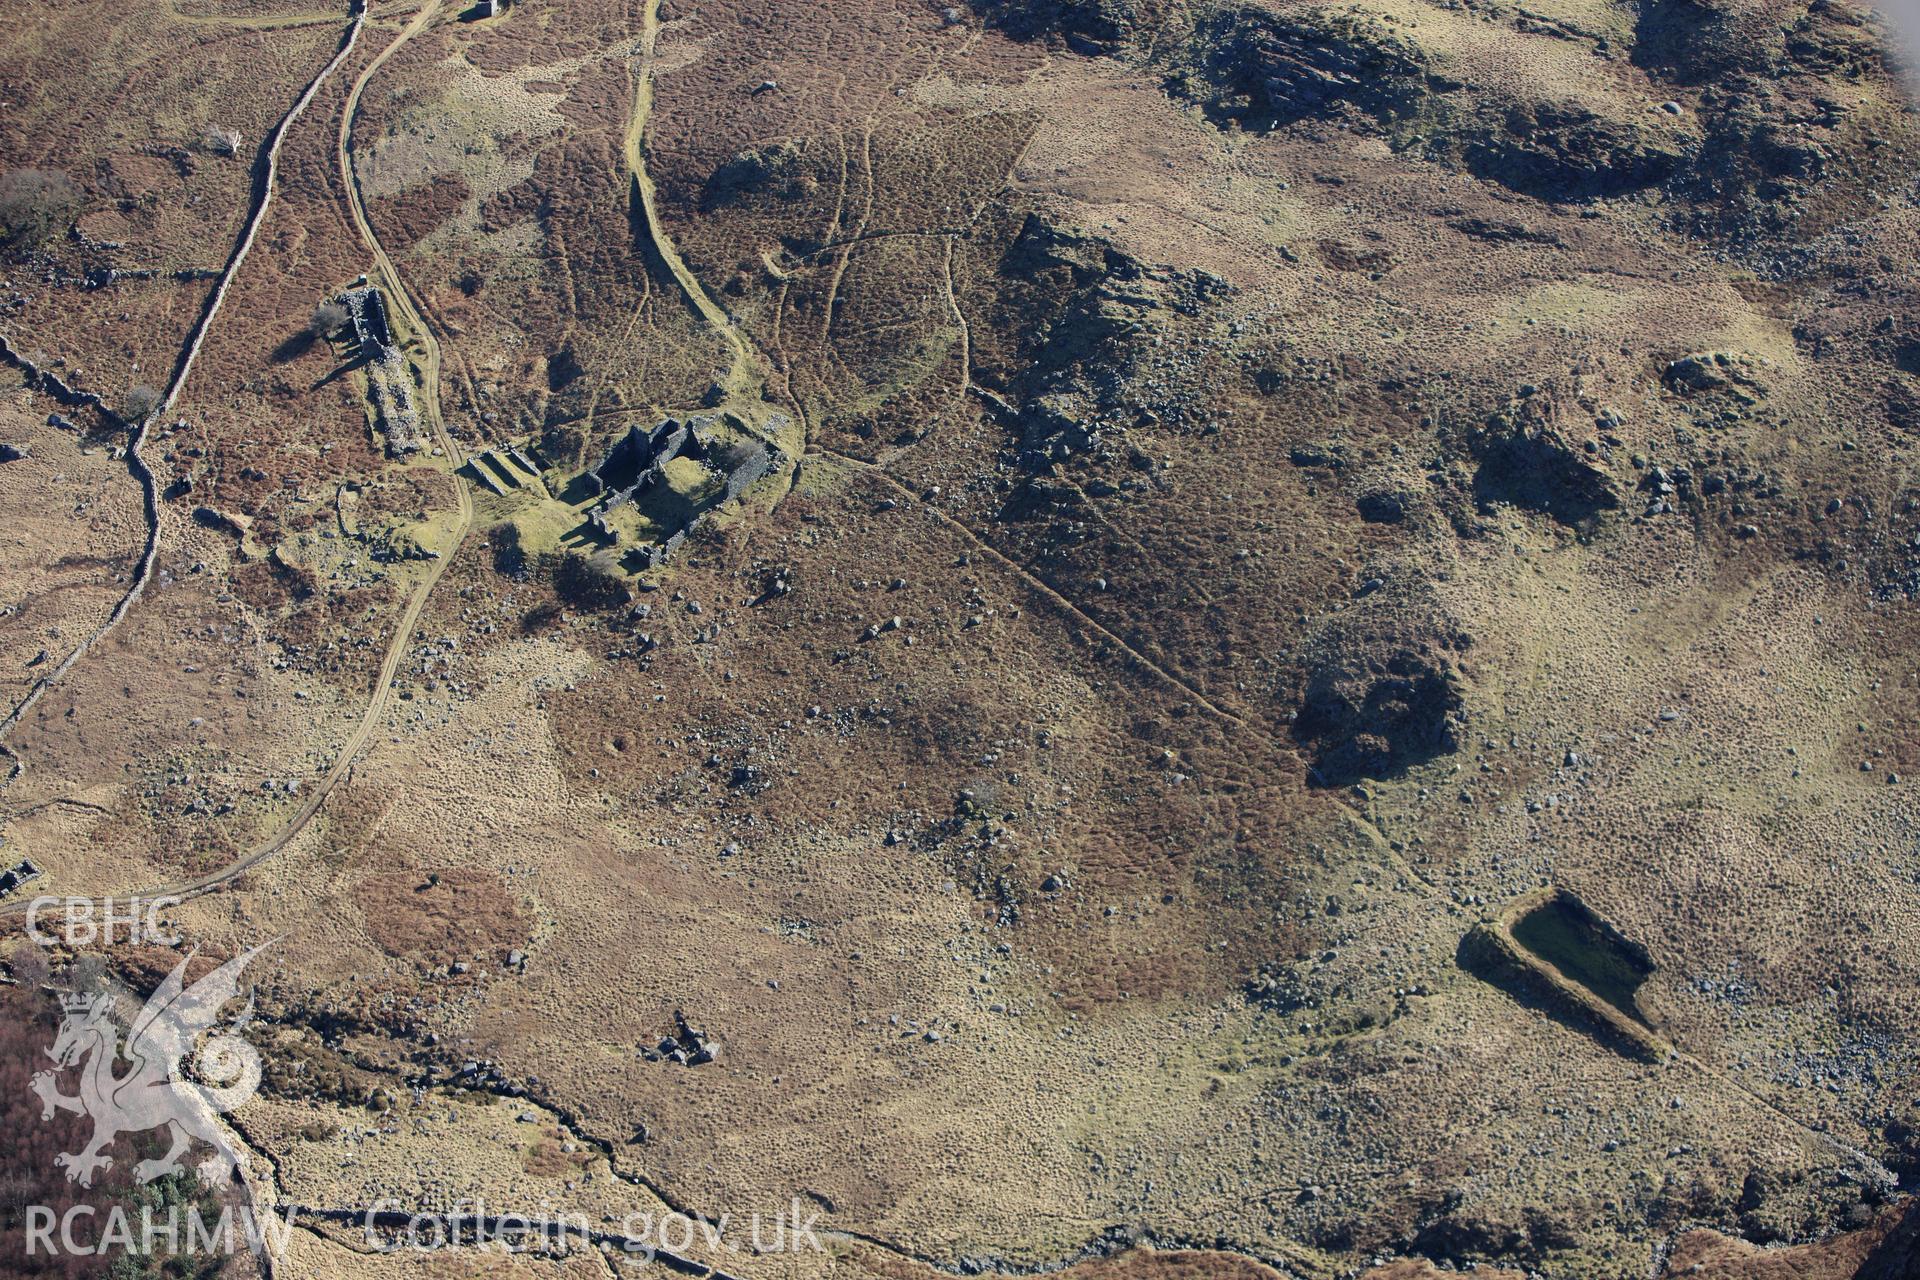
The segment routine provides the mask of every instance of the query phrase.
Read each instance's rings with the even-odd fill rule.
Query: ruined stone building
[[[424,434],[414,396],[412,377],[408,362],[396,343],[383,295],[377,287],[367,286],[346,291],[339,299],[349,311],[356,341],[356,357],[365,360],[371,402],[390,457],[403,457],[419,451],[424,445]]]

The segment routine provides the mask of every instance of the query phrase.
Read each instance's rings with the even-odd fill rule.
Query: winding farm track
[[[279,830],[218,871],[196,879],[126,896],[190,898],[216,889],[281,851],[304,829],[347,775],[385,714],[394,680],[429,596],[458,551],[473,520],[470,494],[454,473],[464,456],[444,428],[438,397],[440,349],[369,223],[351,160],[351,130],[358,103],[368,81],[403,43],[429,26],[440,10],[440,0],[428,0],[395,39],[364,69],[351,88],[343,109],[336,150],[354,223],[373,258],[392,305],[417,336],[425,353],[422,367],[428,423],[445,458],[459,516],[452,541],[417,586],[399,620],[374,685],[365,715],[301,807]],[[163,404],[140,428],[171,409],[207,329],[265,214],[281,140],[327,78],[350,55],[367,20],[367,0],[354,0],[353,25],[341,49],[278,127],[269,151],[267,188],[239,248],[190,343]],[[79,653],[98,641],[137,600],[151,574],[156,537],[150,535],[149,550],[135,584],[106,626]],[[0,906],[0,918],[23,917],[30,903],[20,900]],[[41,687],[11,719],[10,724],[45,690]],[[78,660],[78,652],[60,670]]]
[[[133,580],[102,626],[37,683],[0,724],[0,745],[48,690],[116,627],[143,596],[156,566],[160,532],[160,513],[156,479],[140,453],[151,425],[173,409],[234,279],[249,254],[270,207],[278,171],[279,154],[286,135],[310,105],[322,85],[352,53],[367,17],[367,0],[350,0],[349,24],[336,54],[320,71],[273,130],[256,175],[254,207],[227,264],[190,333],[161,403],[132,428],[125,460],[142,487],[148,532]]]
[[[624,152],[652,246],[678,284],[691,307],[725,340],[733,353],[725,387],[735,397],[757,398],[759,390],[756,364],[747,343],[732,318],[712,300],[680,256],[672,240],[662,228],[656,206],[656,189],[645,163],[644,137],[651,110],[661,0],[645,0],[642,12],[641,65],[635,89],[635,101],[624,142]]]
[[[433,561],[407,602],[394,630],[362,719],[300,808],[278,831],[214,874],[142,895],[188,897],[218,889],[286,848],[308,825],[353,767],[387,713],[393,683],[429,599],[471,528],[473,513],[470,492],[454,473],[464,455],[445,429],[440,401],[441,347],[370,222],[352,161],[352,127],[365,87],[395,52],[439,18],[442,0],[426,0],[390,43],[362,69],[345,99],[335,149],[353,221],[394,311],[418,342],[427,422],[446,464],[458,514],[451,547]],[[368,21],[368,0],[352,0],[342,46],[273,130],[256,183],[254,207],[229,262],[192,331],[160,406],[132,428],[127,461],[145,491],[149,534],[133,581],[102,627],[37,684],[0,725],[0,744],[46,691],[118,625],[143,595],[157,559],[160,525],[155,479],[140,454],[149,426],[174,407],[231,285],[250,252],[273,198],[281,143],[327,81],[351,56]],[[642,62],[625,149],[649,238],[691,305],[727,342],[734,356],[726,387],[732,394],[758,393],[758,363],[746,336],[702,288],[659,223],[644,154],[644,136],[650,110],[659,0],[644,0]],[[930,505],[929,513],[1022,579],[1053,608],[1120,652],[1153,678],[1184,691],[1194,703],[1219,719],[1265,738],[1265,731],[1133,648],[1059,591],[954,517]],[[1742,1094],[1829,1151],[1854,1163],[1876,1182],[1891,1177],[1868,1155],[1817,1131],[1772,1101],[1688,1054],[1680,1060],[1723,1088]],[[949,234],[944,269],[947,298],[962,336],[962,397],[972,390],[969,366],[971,335],[953,286],[953,238]],[[896,489],[911,502],[913,490],[881,466],[848,458]],[[1384,850],[1388,842],[1364,815],[1339,802]],[[1434,887],[1396,857],[1393,865],[1412,884]],[[23,916],[26,902],[0,905],[0,918]],[[914,1256],[887,1241],[856,1236],[901,1257]],[[333,1220],[356,1211],[304,1209],[306,1213]],[[593,1243],[622,1244],[620,1238],[587,1233]],[[1665,1254],[1665,1244],[1653,1255],[1656,1269]]]

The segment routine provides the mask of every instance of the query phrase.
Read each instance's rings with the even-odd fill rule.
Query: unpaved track
[[[427,29],[438,15],[441,0],[430,0],[358,77],[345,104],[338,139],[338,156],[353,218],[393,305],[421,343],[428,422],[447,462],[459,515],[454,543],[419,583],[400,619],[373,690],[365,716],[299,811],[274,835],[216,874],[152,893],[187,897],[222,886],[282,850],[304,829],[352,767],[386,714],[393,682],[430,595],[467,534],[472,520],[471,495],[451,470],[462,464],[462,454],[445,430],[439,400],[441,349],[369,223],[351,161],[351,125],[364,88],[383,63],[409,39]],[[650,105],[653,49],[658,27],[658,0],[647,0],[643,26],[643,67],[625,150],[653,244],[693,307],[725,338],[735,355],[728,387],[737,394],[757,384],[756,364],[744,336],[699,285],[660,226],[654,203],[654,187],[644,165],[643,136]],[[342,49],[276,129],[269,153],[266,189],[191,341],[162,406],[147,422],[172,408],[206,333],[266,214],[281,140],[325,80],[350,53],[367,17],[363,0],[356,0],[353,25]],[[1211,714],[1244,728],[1261,732],[1233,710],[1214,703],[1192,685],[1138,653],[1055,590],[948,514],[930,508],[937,517],[1024,579],[1056,607],[1114,645],[1151,675],[1180,689]],[[1816,1132],[1775,1104],[1689,1056],[1687,1063],[1727,1088],[1737,1090],[1835,1152],[1876,1173],[1885,1173],[1867,1155]],[[53,679],[68,669],[136,603],[152,570],[155,542],[151,535],[139,576],[104,628],[56,670]],[[137,454],[147,423],[141,423],[134,436],[129,465],[146,476],[151,505],[152,478]],[[966,321],[953,294],[950,240],[946,270],[948,295],[965,338]],[[860,1237],[899,1256],[910,1256],[885,1240]],[[904,483],[876,466],[879,475],[912,497]],[[0,908],[3,915],[21,914],[24,902]],[[306,1210],[329,1219],[351,1211]],[[1423,882],[1401,863],[1400,870],[1413,884]],[[0,737],[18,718],[18,712],[0,727]]]
[[[645,163],[644,136],[651,109],[661,0],[646,0],[642,13],[641,64],[635,91],[635,102],[624,144],[625,155],[653,247],[684,293],[689,303],[728,344],[734,358],[724,386],[736,398],[758,399],[759,389],[756,365],[747,343],[730,316],[712,300],[679,255],[676,247],[661,225],[657,211],[655,187]]]
[[[141,453],[150,426],[173,409],[233,281],[250,252],[272,202],[281,147],[287,133],[311,103],[322,85],[352,53],[367,17],[367,0],[350,0],[349,26],[338,51],[274,128],[265,152],[265,165],[253,210],[227,265],[192,331],[160,405],[132,428],[127,455],[128,466],[142,486],[148,528],[145,544],[132,582],[103,625],[36,684],[0,725],[0,744],[47,691],[123,620],[143,596],[154,572],[159,547],[160,513],[156,480]]]
[[[275,833],[217,872],[192,880],[126,896],[190,898],[216,889],[281,851],[301,833],[345,777],[384,718],[394,680],[430,594],[458,552],[472,522],[471,497],[454,472],[464,457],[445,430],[438,398],[440,349],[371,228],[353,169],[350,150],[351,125],[360,98],[368,81],[403,43],[429,26],[440,10],[440,0],[430,0],[357,78],[344,105],[336,150],[354,221],[372,257],[391,303],[422,343],[426,414],[435,439],[444,454],[459,514],[452,545],[435,561],[410,598],[398,622],[370,697],[367,713],[336,756],[334,763],[290,820]],[[288,124],[312,98],[322,80],[346,58],[368,16],[364,0],[357,0],[354,30],[340,53],[316,81],[275,135],[274,156]],[[196,336],[166,402],[155,416],[169,408],[200,345]],[[0,918],[24,916],[28,901],[0,905]],[[238,265],[238,256],[216,294],[215,309]],[[239,256],[243,257],[260,219],[256,215]]]

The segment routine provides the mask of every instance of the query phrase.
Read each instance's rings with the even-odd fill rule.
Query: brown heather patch
[[[497,875],[479,870],[452,868],[436,872],[394,872],[373,876],[354,887],[353,898],[365,916],[370,937],[391,955],[430,965],[444,965],[483,958],[499,961],[508,950],[525,946],[529,936],[528,923]]]

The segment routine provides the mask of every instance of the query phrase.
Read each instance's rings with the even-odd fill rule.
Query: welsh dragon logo
[[[55,1157],[69,1180],[89,1188],[97,1170],[112,1163],[104,1151],[119,1134],[167,1128],[172,1145],[164,1155],[135,1164],[136,1179],[143,1184],[181,1169],[180,1159],[196,1138],[215,1150],[199,1167],[209,1182],[246,1171],[245,1157],[227,1138],[215,1118],[249,1100],[260,1085],[261,1067],[258,1052],[237,1033],[252,1018],[252,994],[237,1019],[216,1030],[220,1009],[239,995],[238,979],[247,964],[263,947],[236,956],[187,987],[183,981],[192,952],[173,969],[131,1023],[123,1050],[111,1015],[113,1000],[103,993],[62,996],[64,1017],[53,1046],[46,1051],[58,1070],[37,1072],[29,1086],[42,1100],[44,1121],[61,1109],[92,1117],[95,1128],[84,1150]],[[56,1077],[78,1065],[78,1094],[62,1095]],[[115,1075],[115,1065],[125,1059],[126,1072]]]

